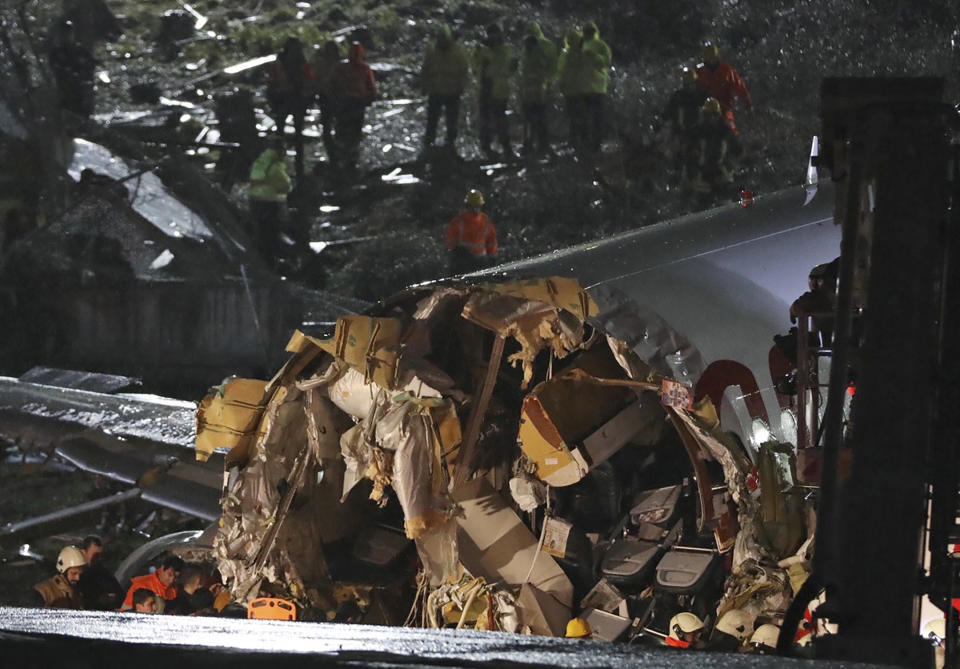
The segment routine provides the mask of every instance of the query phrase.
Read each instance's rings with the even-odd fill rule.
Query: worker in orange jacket
[[[137,590],[146,589],[158,595],[158,605],[173,600],[177,598],[177,589],[173,584],[179,577],[184,565],[182,558],[170,555],[164,558],[159,567],[152,573],[132,578],[130,586],[121,610],[130,610],[134,608],[133,596]]]
[[[446,246],[450,253],[450,274],[462,274],[479,269],[485,265],[488,260],[496,257],[498,250],[496,230],[491,220],[482,210],[484,199],[480,191],[474,189],[469,191],[465,198],[466,209],[458,214],[448,225],[446,236]]]
[[[337,162],[342,162],[345,166],[354,167],[358,159],[359,150],[366,109],[376,98],[376,86],[373,72],[367,63],[363,46],[358,42],[353,42],[349,47],[347,60],[340,63],[333,71],[331,83],[331,102],[334,118],[334,130]]]
[[[712,97],[719,101],[725,121],[734,132],[738,132],[734,118],[734,104],[735,98],[741,98],[749,109],[753,104],[751,97],[745,83],[736,70],[730,64],[720,61],[718,48],[715,44],[709,43],[703,47],[701,54],[703,61],[696,69],[697,83]]]

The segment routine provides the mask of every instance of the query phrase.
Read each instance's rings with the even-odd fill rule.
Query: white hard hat
[[[58,572],[62,574],[72,567],[81,567],[86,565],[86,560],[82,552],[76,546],[67,546],[60,551],[56,564]]]
[[[780,628],[775,625],[767,623],[757,628],[750,639],[750,643],[754,645],[766,646],[771,649],[776,649],[778,638],[779,638]]]
[[[688,634],[697,632],[702,630],[704,626],[703,622],[697,615],[687,612],[682,612],[675,615],[670,621],[670,626],[669,636],[675,639],[679,639],[679,634],[684,633]]]
[[[945,639],[946,633],[946,624],[944,618],[937,618],[927,622],[922,629],[922,636],[926,638],[936,637],[937,641]]]
[[[750,637],[753,631],[754,617],[745,611],[738,609],[731,609],[723,614],[715,626],[715,630],[729,635],[743,641]]]

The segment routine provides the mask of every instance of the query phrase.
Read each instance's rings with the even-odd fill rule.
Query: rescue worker
[[[709,98],[701,108],[701,119],[695,131],[697,146],[694,188],[702,193],[725,194],[733,187],[733,159],[740,154],[740,146],[737,138],[722,116],[722,109],[717,99]]]
[[[284,207],[287,195],[291,190],[291,183],[284,160],[283,145],[279,139],[274,139],[253,163],[250,173],[249,203],[250,211],[255,227],[255,236],[264,258],[267,262],[274,262],[280,253],[280,237],[284,215]]]
[[[151,590],[144,588],[140,588],[133,592],[132,597],[133,611],[137,613],[146,613],[150,614],[159,612],[157,597]]]
[[[313,65],[315,89],[317,95],[316,99],[320,112],[320,122],[322,126],[322,138],[329,161],[334,162],[335,146],[333,140],[333,94],[332,86],[334,73],[341,60],[341,54],[337,43],[333,40],[327,40],[314,61]]]
[[[770,654],[775,653],[780,631],[779,627],[773,624],[768,623],[758,627],[751,637],[749,644],[754,654]]]
[[[187,564],[182,570],[176,599],[166,607],[166,612],[181,615],[190,615],[205,609],[212,609],[214,601],[214,594],[208,589],[203,587],[205,580],[205,573],[198,565]]]
[[[104,610],[115,610],[119,608],[124,596],[124,592],[111,571],[105,568],[102,563],[103,547],[101,539],[96,536],[89,536],[84,538],[79,547],[86,561],[86,567],[80,577],[77,588],[87,609]]]
[[[569,144],[578,151],[585,150],[589,143],[589,122],[587,97],[590,93],[590,84],[594,68],[591,62],[591,56],[583,50],[583,36],[577,29],[571,29],[565,39],[565,46],[558,61],[558,87],[564,97],[569,126]]]
[[[687,612],[681,612],[672,617],[669,624],[669,633],[663,642],[667,646],[682,649],[689,649],[699,643],[704,627],[703,621],[693,613]]]
[[[798,318],[804,317],[810,314],[817,314],[813,318],[813,333],[818,340],[810,343],[814,346],[829,346],[832,341],[833,325],[833,312],[835,308],[839,273],[839,257],[830,262],[818,265],[811,270],[808,276],[808,291],[804,293],[793,302],[790,308],[790,317],[791,323],[796,323]]]
[[[491,220],[482,210],[484,199],[479,190],[469,190],[464,202],[466,208],[450,221],[445,238],[446,247],[450,253],[450,274],[464,274],[481,268],[487,259],[496,257],[498,251],[496,230]]]
[[[720,60],[718,47],[712,43],[706,43],[701,52],[702,62],[696,69],[698,83],[710,97],[717,99],[720,104],[724,120],[734,133],[738,132],[734,117],[734,99],[740,97],[749,109],[753,103],[746,85],[737,71],[729,64]]]
[[[583,28],[583,50],[589,57],[590,68],[589,91],[586,96],[586,107],[588,135],[588,148],[595,153],[601,150],[603,131],[605,98],[608,90],[612,60],[612,53],[610,47],[600,38],[598,29],[594,21],[588,21]]]
[[[424,146],[428,148],[433,147],[441,111],[445,114],[445,148],[449,151],[454,152],[457,137],[461,97],[469,79],[469,58],[465,49],[458,43],[449,26],[441,26],[434,42],[426,51],[420,71],[420,86],[428,98],[426,131],[424,137]]]
[[[237,149],[221,151],[216,167],[222,187],[229,192],[235,183],[244,179],[249,172],[250,168],[260,151],[258,129],[252,90],[239,87],[215,97],[214,111],[217,121],[221,142],[238,144]]]
[[[355,166],[358,156],[366,108],[375,100],[376,88],[373,71],[366,62],[364,47],[358,42],[354,42],[349,46],[347,59],[339,64],[334,71],[332,83],[335,136],[337,159],[347,166]]]
[[[524,40],[520,63],[520,96],[523,108],[524,124],[524,138],[523,151],[524,155],[542,155],[550,150],[548,134],[547,107],[550,84],[557,71],[558,57],[557,49],[553,42],[546,38],[537,22],[532,22],[528,25],[527,34]]]
[[[67,546],[60,551],[56,564],[57,574],[35,585],[34,589],[39,595],[45,608],[78,609],[84,609],[84,603],[77,587],[83,571],[86,565],[86,561],[81,551],[76,546]]]
[[[565,635],[566,638],[581,640],[592,640],[592,630],[588,622],[581,617],[574,617],[567,623]]]
[[[510,89],[510,79],[517,66],[512,47],[506,43],[500,25],[492,24],[487,27],[485,41],[476,49],[475,60],[475,72],[479,85],[479,135],[481,150],[489,159],[498,156],[491,148],[492,135],[496,134],[504,157],[509,158],[513,156],[506,113]]]
[[[680,182],[692,177],[686,172],[695,162],[695,153],[697,149],[695,138],[697,125],[700,121],[700,110],[706,98],[706,94],[697,83],[696,69],[684,66],[681,72],[681,85],[671,96],[660,115],[669,133],[669,144],[668,153],[674,158],[674,167]]]
[[[122,610],[129,610],[133,608],[133,595],[137,590],[146,589],[158,596],[157,603],[161,613],[166,603],[176,599],[178,591],[174,584],[183,569],[183,560],[175,556],[165,556],[154,572],[133,578],[122,606]]]
[[[84,118],[90,117],[94,110],[94,74],[97,61],[89,48],[80,42],[73,21],[65,19],[61,24],[58,34],[49,52],[49,62],[55,78],[61,108]]]
[[[281,51],[270,67],[266,96],[272,110],[278,133],[283,136],[287,118],[292,115],[294,123],[296,158],[295,165],[297,178],[302,177],[304,169],[303,146],[303,125],[306,111],[312,100],[315,90],[314,75],[312,65],[307,61],[301,41],[295,37],[288,37]]]
[[[740,609],[731,609],[723,614],[715,625],[707,648],[723,652],[733,652],[740,649],[753,632],[754,619],[750,614]]]

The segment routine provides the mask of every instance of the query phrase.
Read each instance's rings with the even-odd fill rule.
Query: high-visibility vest
[[[495,256],[498,252],[496,232],[493,223],[487,215],[481,212],[463,211],[449,223],[446,238],[446,245],[448,249],[463,248],[475,256]]]

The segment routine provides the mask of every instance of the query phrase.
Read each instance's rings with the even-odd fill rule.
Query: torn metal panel
[[[453,491],[454,498],[464,511],[457,519],[460,560],[471,574],[481,575],[489,581],[515,586],[528,582],[569,608],[572,604],[573,591],[571,582],[553,559],[538,550],[538,540],[509,506],[504,498],[482,477],[466,483]]]

